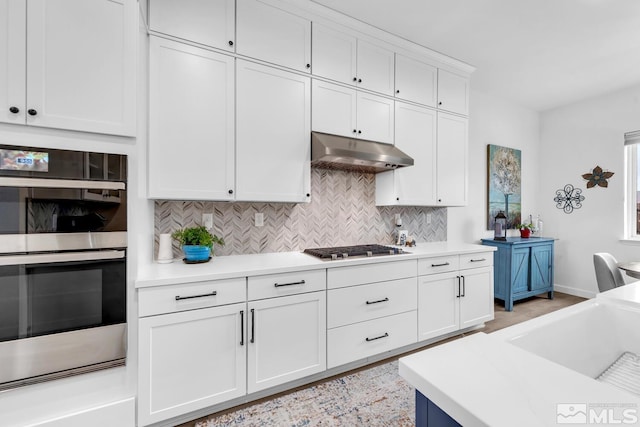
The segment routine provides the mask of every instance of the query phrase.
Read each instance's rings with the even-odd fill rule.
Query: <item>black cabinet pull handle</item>
[[[231,41],[228,41],[229,46],[233,46],[234,44],[234,42],[230,40]]]
[[[366,303],[368,305],[380,303],[384,302],[388,302],[390,298],[386,297],[385,298],[380,300],[370,301],[367,300]]]
[[[274,283],[274,287],[281,287],[297,285],[301,285],[306,283],[305,280],[301,280],[301,281],[285,283]]]
[[[456,296],[456,298],[460,298],[461,296],[461,281],[460,277],[462,276],[456,276],[456,278],[458,281],[458,292]]]
[[[470,262],[482,262],[487,260],[484,258],[480,258],[482,259],[471,259]]]
[[[366,341],[369,342],[384,338],[388,337],[389,335],[389,334],[385,332],[384,334],[373,338],[365,338]]]
[[[250,310],[251,314],[251,334],[250,343],[254,343],[255,341],[255,314],[254,309],[252,309]]]
[[[33,109],[30,109],[27,111],[29,115],[34,116],[38,115],[37,114],[37,110]]]
[[[431,267],[439,267],[446,266],[450,265],[449,262],[444,262],[446,263],[435,264],[431,264]]]
[[[241,323],[241,336],[240,345],[243,346],[244,344],[244,310],[242,310],[240,311]]]
[[[190,299],[208,297],[215,296],[217,295],[217,291],[213,291],[213,292],[205,294],[196,295],[190,296],[175,296],[175,301]]]
[[[9,109],[10,112],[14,114],[20,113],[18,112],[20,111],[18,107],[13,106],[12,105]]]
[[[466,281],[465,276],[461,276],[462,282],[462,292],[461,297],[465,297],[466,291]]]

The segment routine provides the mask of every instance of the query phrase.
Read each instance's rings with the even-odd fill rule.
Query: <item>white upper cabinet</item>
[[[458,206],[467,205],[467,153],[468,119],[454,115],[437,112],[437,136],[438,140],[437,157],[437,204],[447,206]]]
[[[434,205],[436,201],[436,112],[430,109],[396,101],[395,110],[395,146],[410,156],[414,159],[414,165],[391,171],[376,174],[376,205],[394,205],[425,206]]]
[[[469,103],[469,77],[457,74],[442,69],[438,69],[438,108],[444,110],[465,115],[468,115]]]
[[[237,5],[237,40],[236,53],[300,71],[310,72],[311,64],[311,21],[280,9],[259,0],[238,0]]]
[[[322,132],[377,141],[387,143],[393,143],[394,116],[394,101],[388,98],[358,91],[350,88],[314,79],[313,88],[312,127],[314,131]]]
[[[340,82],[388,95],[393,95],[394,79],[394,52],[348,34],[314,23],[313,28],[313,74]]]
[[[0,109],[0,122],[25,124],[26,119],[25,97],[26,75],[26,8],[24,0],[0,0]]]
[[[236,110],[236,200],[249,201],[294,202],[306,202],[310,200],[310,158],[311,78],[238,59],[237,63]]]
[[[234,58],[232,57],[157,37],[152,36],[150,40],[150,112],[148,162],[149,175],[147,195],[151,198],[189,200],[233,200],[234,183]]]
[[[0,19],[3,23],[0,35],[0,121],[46,127],[130,136],[136,134],[136,69],[137,3],[133,0],[0,0]]]
[[[149,0],[150,14],[149,26],[151,30],[193,42],[233,52],[235,43],[235,0],[182,0],[178,1],[172,0]]]
[[[400,54],[396,54],[395,73],[395,98],[410,101],[432,107],[436,107],[437,81],[437,68],[433,66],[409,57]]]

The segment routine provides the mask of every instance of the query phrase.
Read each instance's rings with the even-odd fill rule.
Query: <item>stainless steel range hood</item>
[[[414,161],[411,157],[392,145],[372,141],[316,132],[312,132],[311,144],[312,148],[311,165],[318,168],[348,170],[370,173],[377,173],[413,165]]]

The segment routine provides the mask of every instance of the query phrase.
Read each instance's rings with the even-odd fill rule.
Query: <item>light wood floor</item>
[[[583,298],[561,293],[555,291],[554,300],[547,299],[546,293],[520,301],[514,303],[514,309],[510,312],[504,311],[504,303],[496,299],[494,309],[495,319],[486,323],[484,328],[473,332],[460,335],[427,346],[414,351],[419,351],[451,341],[455,340],[474,333],[481,332],[490,333],[509,326],[561,309],[583,301]],[[267,400],[292,392],[292,390],[276,395],[223,411],[221,413],[231,412],[240,408],[244,407]],[[345,376],[357,371],[369,368],[374,365],[369,365],[358,369],[319,381],[329,381],[337,377]],[[183,424],[177,427],[191,427],[195,425],[197,421],[204,420],[209,417],[205,417]],[[410,353],[406,353],[392,358],[377,362],[375,365],[386,363]],[[315,383],[296,388],[295,390],[311,386]]]

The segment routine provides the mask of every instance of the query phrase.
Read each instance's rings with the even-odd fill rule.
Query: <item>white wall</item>
[[[493,238],[493,231],[487,229],[487,145],[491,144],[520,149],[522,153],[522,215],[537,214],[540,210],[538,199],[539,126],[539,113],[482,92],[472,91],[470,95],[470,112],[468,158],[469,158],[468,205],[464,207],[448,208],[448,222],[447,241],[477,243],[482,238]],[[518,235],[517,230],[513,230],[509,234]]]
[[[623,237],[624,169],[623,133],[640,129],[640,85],[541,113],[541,123],[540,168],[536,171],[545,229],[545,235],[557,237],[555,261],[555,281],[558,290],[588,297],[593,295],[597,290],[592,258],[593,252],[611,252],[619,261],[630,260],[640,260],[640,246],[621,242]],[[568,184],[581,189],[585,198],[582,208],[568,215],[555,208],[555,191]],[[597,165],[616,173],[609,181],[609,187],[586,189],[586,182],[580,175],[590,172]]]

